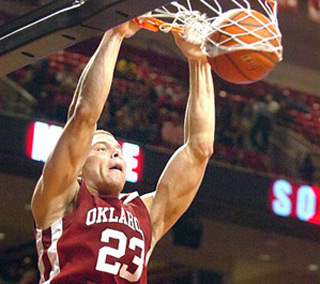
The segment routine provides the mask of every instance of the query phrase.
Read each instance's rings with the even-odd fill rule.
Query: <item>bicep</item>
[[[62,134],[44,166],[43,175],[44,182],[48,184],[54,184],[60,188],[67,186],[76,179],[78,174],[86,159],[91,147],[92,139],[95,129],[95,125],[88,125],[88,123],[72,119],[67,122]]]
[[[73,199],[78,187],[77,178],[80,170],[83,165],[90,150],[92,138],[96,126],[90,126],[83,122],[78,122],[72,119],[67,122],[62,134],[44,166],[42,175],[37,184],[32,199],[32,211],[37,225],[46,223],[47,219],[58,219],[54,216],[62,217],[66,205]]]
[[[196,194],[199,188],[203,178],[208,161],[208,159],[200,159],[186,146],[182,146],[172,157],[169,161],[160,178],[157,187],[150,210],[153,229],[153,237],[156,242],[168,231],[187,209],[190,205]]]

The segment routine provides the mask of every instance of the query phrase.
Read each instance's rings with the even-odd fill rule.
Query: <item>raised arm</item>
[[[210,66],[207,60],[198,47],[186,42],[178,36],[176,36],[176,41],[181,50],[188,58],[190,77],[190,90],[185,117],[185,142],[183,146],[178,149],[171,158],[163,172],[160,178],[155,192],[144,196],[143,198],[150,212],[153,229],[153,245],[164,235],[187,209],[190,205],[196,194],[199,188],[203,178],[207,164],[213,152],[214,133],[215,125],[215,112],[213,83]]]
[[[100,116],[109,93],[112,81],[114,69],[121,44],[124,37],[128,37],[134,34],[138,28],[133,23],[129,22],[117,28],[106,32],[99,46],[85,68],[80,78],[71,104],[69,110],[67,122],[59,139],[55,148],[49,157],[43,169],[43,173],[38,182],[35,189],[32,200],[32,210],[37,226],[43,229],[48,227],[56,220],[64,216],[65,213],[73,202],[79,187],[77,180],[80,171],[89,153],[91,146],[92,138],[96,128],[96,124]]]

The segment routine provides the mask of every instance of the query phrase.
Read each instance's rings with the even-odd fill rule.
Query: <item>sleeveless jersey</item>
[[[111,284],[115,283],[120,284],[136,283],[147,284],[147,265],[151,243],[151,222],[149,212],[137,192],[128,194],[121,194],[119,198],[111,195],[103,195],[95,196],[90,194],[83,180],[80,188],[74,210],[62,218],[53,223],[47,230],[36,229],[36,244],[39,258],[38,263],[41,278],[40,283],[50,283],[55,284],[66,283],[85,284],[100,283]]]

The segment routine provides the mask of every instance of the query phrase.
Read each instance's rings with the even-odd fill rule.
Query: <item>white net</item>
[[[156,9],[150,13],[141,17],[161,19],[165,22],[159,26],[159,31],[168,32],[174,28],[180,30],[180,35],[190,42],[201,45],[202,51],[207,55],[212,57],[233,51],[240,50],[254,50],[275,53],[279,62],[282,58],[281,31],[280,33],[277,17],[277,3],[273,0],[252,0],[252,4],[247,0],[192,0],[186,0],[178,2],[173,2],[166,6]],[[249,21],[254,21],[256,25],[249,24],[242,25],[250,17]],[[234,33],[234,27],[231,32],[227,28],[232,26],[235,27],[238,32]],[[222,41],[221,36],[217,37],[213,36],[216,32],[224,36]],[[241,15],[240,17],[234,17],[236,12]],[[250,36],[250,40],[248,41],[246,36]],[[221,1],[225,7],[222,9]]]

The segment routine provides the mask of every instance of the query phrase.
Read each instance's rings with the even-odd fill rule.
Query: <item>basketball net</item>
[[[275,53],[280,61],[282,60],[282,53],[283,49],[281,43],[282,36],[279,27],[277,17],[277,4],[275,0],[253,0],[260,7],[259,12],[264,14],[269,20],[267,23],[263,22],[252,13],[251,5],[248,0],[225,0],[224,2],[228,1],[233,7],[228,7],[228,11],[224,11],[218,0],[207,0],[193,0],[193,4],[190,0],[183,0],[183,4],[176,2],[171,3],[139,17],[134,20],[138,24],[150,30],[166,32],[174,31],[179,33],[184,39],[192,43],[200,45],[202,52],[208,56],[212,57],[239,50],[254,50]],[[248,17],[254,18],[259,24],[256,29],[248,29],[239,23]],[[243,17],[234,20],[228,16],[230,9],[239,9],[245,12]],[[240,26],[244,33],[234,35],[225,31],[225,28],[231,25]],[[226,40],[219,42],[214,41],[209,37],[215,32],[219,32],[227,36]],[[246,35],[257,37],[254,43],[248,43],[241,40]],[[267,29],[271,34],[267,37],[263,37],[256,32],[262,29]],[[235,41],[236,43],[231,46],[227,46],[226,41]],[[226,23],[221,25],[222,19],[227,19]],[[270,41],[277,42],[276,45],[270,43]],[[197,6],[197,10],[192,6]]]

